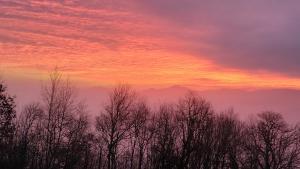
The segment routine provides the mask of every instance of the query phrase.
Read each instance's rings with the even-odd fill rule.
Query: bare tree
[[[228,111],[219,115],[216,115],[215,119],[213,137],[214,137],[213,144],[213,153],[212,151],[213,157],[212,168],[219,169],[238,169],[242,167],[241,162],[243,155],[242,144],[242,140],[243,136],[242,133],[244,126],[235,116],[232,109]]]
[[[18,124],[15,147],[15,168],[23,168],[44,169],[61,168],[65,169],[74,168],[93,168],[94,160],[90,157],[93,157],[95,153],[93,150],[95,142],[94,135],[90,129],[86,108],[85,104],[77,101],[74,89],[68,80],[64,80],[59,72],[55,71],[50,76],[50,83],[44,86],[42,93],[43,99],[43,104],[35,103],[26,106],[18,119]]]
[[[26,106],[25,107],[20,115],[18,119],[17,128],[17,142],[18,146],[16,151],[18,152],[18,155],[16,163],[18,163],[18,168],[25,168],[30,165],[30,168],[36,168],[37,164],[36,166],[37,161],[35,161],[38,157],[39,156],[38,147],[41,135],[40,133],[44,117],[44,113],[42,108],[41,107],[38,103],[33,103]]]
[[[291,127],[284,121],[282,117],[279,113],[271,112],[265,112],[258,115],[259,120],[250,125],[247,130],[246,133],[248,136],[245,142],[245,150],[248,154],[245,169],[246,167],[250,168],[273,169],[294,169],[299,168],[300,150],[299,129]]]
[[[148,128],[149,124],[147,123],[149,119],[150,111],[149,107],[148,107],[144,101],[140,101],[138,102],[137,102],[134,108],[132,118],[133,124],[132,128],[130,132],[130,136],[129,140],[131,149],[130,150],[130,169],[136,168],[141,169],[143,164],[145,147],[146,146],[148,141],[151,137],[151,133],[148,130]]]
[[[71,116],[66,125],[66,133],[65,140],[66,138],[65,147],[65,153],[66,151],[64,169],[85,168],[89,168],[89,161],[92,156],[91,155],[90,148],[91,150],[91,144],[93,144],[93,136],[90,130],[89,124],[88,117],[86,113],[86,106],[83,104],[79,104],[76,108],[75,113]]]
[[[191,92],[185,98],[180,100],[177,106],[176,123],[179,127],[179,133],[178,138],[179,140],[177,146],[178,146],[177,150],[178,156],[178,168],[183,168],[181,169],[189,168],[190,164],[191,156],[194,155],[195,157],[196,148],[199,137],[203,138],[203,129],[205,129],[207,121],[209,121],[212,115],[213,111],[212,111],[210,103],[195,94]]]
[[[105,107],[104,112],[97,118],[96,127],[98,131],[102,137],[106,145],[107,149],[107,169],[117,169],[117,160],[118,150],[119,146],[124,139],[128,136],[130,130],[134,124],[131,117],[133,112],[135,99],[135,92],[130,89],[127,85],[120,85],[114,89],[109,98],[109,103]]]
[[[176,162],[176,154],[175,150],[176,144],[177,128],[175,123],[174,114],[174,107],[171,105],[162,105],[153,122],[154,134],[150,144],[151,148],[150,151],[150,168],[163,169],[170,169],[175,167],[176,165],[175,160]]]
[[[59,72],[55,71],[50,74],[50,81],[49,85],[44,86],[42,93],[44,103],[44,107],[46,116],[45,123],[45,139],[43,160],[44,162],[43,168],[59,168],[66,165],[65,157],[66,155],[65,149],[66,145],[69,141],[69,137],[70,131],[68,130],[68,126],[72,122],[74,114],[78,105],[76,101],[76,97],[74,88],[68,80],[62,79],[62,76]]]

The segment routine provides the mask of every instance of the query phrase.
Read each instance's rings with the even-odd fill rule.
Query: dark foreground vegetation
[[[215,113],[209,102],[192,93],[188,94],[173,105],[163,105],[156,111],[151,110],[143,100],[138,97],[134,91],[125,85],[119,85],[111,93],[105,106],[96,119],[89,120],[86,111],[86,106],[75,98],[73,87],[57,73],[52,73],[49,84],[43,87],[42,94],[42,101],[26,105],[16,118],[14,98],[7,94],[5,86],[0,82],[0,169],[137,169],[295,169],[300,168],[300,126],[293,126],[286,123],[280,114],[273,112],[264,112],[248,122],[243,122],[237,119],[232,111],[221,113]]]

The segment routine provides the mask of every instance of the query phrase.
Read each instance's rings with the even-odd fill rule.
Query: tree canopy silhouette
[[[13,155],[12,145],[13,141],[13,137],[15,132],[15,124],[14,120],[16,117],[15,105],[14,98],[11,96],[6,92],[6,88],[3,83],[0,83],[0,166],[7,168],[9,167],[9,163],[12,163],[11,159]]]
[[[173,104],[162,104],[157,111],[153,109],[128,85],[118,85],[111,92],[103,108],[94,119],[87,114],[87,106],[76,97],[76,91],[72,84],[56,71],[50,74],[49,82],[42,87],[42,99],[24,106],[21,112],[16,112],[14,98],[7,93],[4,84],[0,83],[0,168],[7,169],[149,169],[293,169],[300,169],[300,127],[286,122],[280,113],[268,111],[258,114],[254,120],[248,121],[239,121],[232,108],[224,112],[216,112],[208,101],[195,93],[190,92]]]

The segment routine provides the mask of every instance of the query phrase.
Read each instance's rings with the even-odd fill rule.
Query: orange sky
[[[125,4],[106,1],[102,3],[88,4],[81,4],[76,1],[67,1],[63,3],[58,1],[16,0],[14,1],[0,1],[2,14],[0,16],[0,69],[6,77],[34,79],[44,79],[50,71],[56,67],[76,81],[83,84],[93,86],[111,86],[117,83],[124,82],[137,87],[146,88],[152,87],[159,88],[178,85],[200,90],[225,88],[238,89],[264,89],[277,88],[300,89],[300,77],[291,75],[283,72],[266,69],[245,69],[238,66],[232,66],[221,63],[204,50],[196,53],[188,50],[192,46],[208,49],[218,49],[215,45],[206,41],[220,33],[218,29],[208,24],[197,29],[189,27],[178,26],[167,19],[163,19],[155,15],[149,15],[145,12],[141,12],[140,7],[132,0]],[[191,37],[199,37],[199,41],[193,42]]]

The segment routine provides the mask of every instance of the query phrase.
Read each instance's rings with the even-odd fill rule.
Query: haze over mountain
[[[141,98],[146,100],[154,110],[157,110],[158,105],[165,103],[173,103],[177,102],[179,98],[184,97],[188,92],[192,91],[197,93],[207,100],[211,102],[216,111],[221,112],[233,108],[240,119],[247,120],[254,114],[261,113],[259,112],[270,110],[278,112],[282,112],[287,121],[294,123],[300,122],[297,118],[300,108],[299,100],[300,100],[300,90],[282,89],[249,90],[249,91],[234,89],[228,89],[206,90],[200,91],[194,90],[181,86],[177,85],[165,88],[159,88],[139,89],[137,91]],[[16,96],[16,100],[19,110],[24,106],[29,103],[41,100],[40,92],[42,85],[45,81],[22,81],[22,85],[16,81],[6,80],[9,87],[8,90],[9,91]],[[93,116],[98,115],[102,109],[104,104],[107,103],[108,95],[112,88],[100,87],[95,87],[77,86],[77,97],[82,100],[88,105],[89,113]]]

